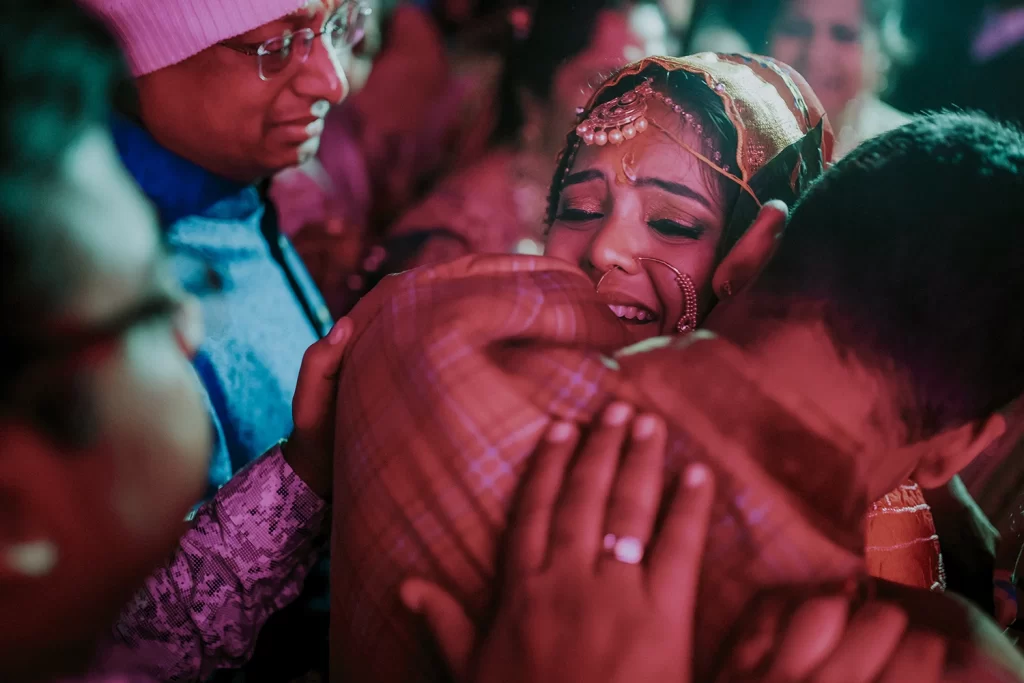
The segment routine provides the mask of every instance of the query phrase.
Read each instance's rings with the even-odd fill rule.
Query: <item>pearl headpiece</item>
[[[608,144],[617,145],[646,131],[651,126],[647,117],[650,99],[660,100],[669,110],[681,116],[689,127],[702,137],[704,132],[703,126],[692,113],[686,111],[669,97],[653,89],[651,80],[647,79],[633,89],[618,98],[595,107],[588,118],[577,126],[576,132],[585,144],[590,145],[604,146]],[[715,151],[711,158],[715,164],[720,164],[722,159],[721,152]],[[707,137],[703,140],[708,147],[714,147],[714,138]],[[728,171],[728,166],[722,169]]]

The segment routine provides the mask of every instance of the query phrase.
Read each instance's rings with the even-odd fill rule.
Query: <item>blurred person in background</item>
[[[659,0],[658,4],[662,11],[669,30],[681,44],[691,25],[695,8],[695,0]]]
[[[331,329],[332,319],[319,292],[287,238],[280,233],[273,207],[265,201],[265,183],[275,172],[311,159],[317,152],[327,112],[346,97],[349,87],[344,68],[351,58],[351,46],[360,42],[369,8],[358,0],[149,0],[127,3],[116,0],[82,0],[119,38],[133,77],[112,130],[122,161],[154,206],[180,269],[204,268],[206,279],[219,285],[216,298],[199,293],[208,336],[193,360],[203,385],[215,436],[207,496],[292,430],[292,400],[304,351]],[[282,628],[289,651],[299,653],[288,664],[325,657],[325,568],[295,608],[308,631],[298,626]]]
[[[289,432],[289,408],[302,351],[330,329],[331,319],[300,261],[278,230],[273,210],[265,203],[260,186],[272,173],[308,160],[317,152],[326,112],[346,96],[349,86],[342,66],[350,59],[350,45],[361,36],[366,7],[356,0],[265,0],[228,2],[144,2],[127,4],[108,0],[83,0],[83,4],[101,17],[121,40],[134,78],[133,98],[115,122],[114,135],[123,161],[155,206],[173,248],[205,261],[224,293],[203,307],[209,335],[195,362],[209,396],[217,437],[210,479],[211,489],[227,481],[232,473]]]
[[[904,111],[961,107],[965,85],[975,72],[972,66],[972,43],[982,24],[987,2],[976,0],[899,0],[899,30],[908,43],[907,53],[894,63],[888,100],[894,106]]]
[[[584,3],[539,3],[527,36],[513,48],[507,59],[499,94],[499,113],[490,151],[481,161],[443,180],[427,198],[396,221],[387,234],[385,272],[448,260],[467,253],[539,253],[542,248],[547,192],[556,157],[576,121],[577,109],[585,104],[603,78],[630,61],[650,53],[651,45],[636,29],[641,29],[652,42],[664,41],[667,34],[648,9],[609,0],[590,0]]]
[[[292,236],[296,247],[334,314],[343,315],[363,289],[363,281],[358,274],[383,228],[397,218],[441,176],[476,160],[484,153],[494,119],[493,95],[501,68],[500,54],[512,29],[515,13],[508,14],[502,29],[488,36],[466,36],[448,44],[434,13],[408,3],[383,9],[381,42],[375,51],[371,45],[357,46],[359,55],[374,53],[374,66],[365,83],[327,117],[320,152],[313,161],[277,175],[271,192],[281,214],[282,229]]]
[[[837,132],[837,158],[844,155],[865,140],[909,122],[908,117],[880,100],[879,93],[883,90],[887,60],[882,50],[879,35],[883,13],[872,6],[872,0],[782,0],[778,13],[771,26],[767,41],[768,53],[789,64],[806,77],[821,99]]]
[[[999,118],[1020,122],[1024,120],[1024,95],[1018,85],[1024,69],[1024,4],[1019,0],[994,0],[986,4],[979,29],[973,39],[971,52],[973,77],[968,79],[962,101],[963,106],[977,108]]]

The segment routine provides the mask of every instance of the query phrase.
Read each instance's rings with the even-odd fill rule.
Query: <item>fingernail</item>
[[[685,483],[688,488],[698,488],[704,485],[708,482],[710,474],[708,468],[701,464],[696,464],[691,466],[686,470],[685,477]]]
[[[606,425],[613,426],[620,426],[626,423],[630,416],[631,410],[630,406],[624,403],[615,403],[610,406],[605,414],[604,421]]]
[[[333,344],[337,344],[343,341],[346,337],[349,331],[349,320],[346,318],[342,318],[333,327],[328,336],[329,343]]]
[[[652,437],[656,428],[656,418],[649,415],[640,416],[634,423],[633,428],[633,438],[639,440],[645,440]]]
[[[569,440],[573,433],[573,426],[571,423],[563,422],[558,422],[551,427],[548,433],[548,441],[556,443],[564,442]]]

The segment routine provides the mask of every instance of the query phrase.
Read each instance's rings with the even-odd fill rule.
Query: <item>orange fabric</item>
[[[414,618],[397,601],[397,586],[407,575],[423,576],[447,586],[480,618],[494,594],[495,561],[510,502],[525,463],[552,417],[586,422],[613,396],[664,414],[672,424],[671,470],[684,460],[713,453],[720,480],[757,481],[757,485],[724,497],[739,506],[718,516],[726,520],[712,532],[720,551],[707,557],[715,575],[705,575],[702,591],[728,590],[715,582],[731,576],[742,582],[752,567],[792,562],[792,545],[805,536],[776,523],[755,555],[728,553],[730,546],[758,533],[757,525],[740,533],[744,518],[783,499],[800,514],[797,522],[855,552],[864,546],[860,521],[868,502],[838,497],[834,481],[849,481],[858,444],[836,430],[816,406],[762,385],[739,351],[722,341],[700,342],[702,335],[658,341],[661,347],[610,356],[636,339],[596,296],[592,282],[571,266],[542,257],[482,256],[387,278],[352,311],[357,334],[348,348],[339,387],[332,552],[332,675],[336,681],[435,681],[442,668]],[[815,453],[814,471],[794,464],[792,453]],[[742,455],[758,451],[763,456],[757,465]],[[770,539],[786,538],[781,550]],[[703,625],[716,615],[701,613]]]
[[[830,161],[834,145],[834,135],[822,105],[805,80],[788,66],[771,58],[749,54],[726,55],[707,52],[684,57],[649,57],[628,65],[604,82],[594,95],[587,109],[591,110],[608,89],[616,87],[624,78],[641,74],[654,65],[667,72],[682,71],[701,76],[719,96],[738,134],[737,160],[742,181],[749,182],[784,150],[797,142],[821,122],[823,126],[821,152],[826,163]]]
[[[941,562],[939,542],[931,512],[918,485],[909,480],[872,505],[866,526],[866,558],[871,575],[908,586],[940,591],[945,590],[945,577]]]

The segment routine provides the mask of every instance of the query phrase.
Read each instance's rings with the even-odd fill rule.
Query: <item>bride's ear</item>
[[[712,279],[713,290],[719,299],[725,299],[737,293],[750,284],[770,259],[774,253],[787,221],[789,212],[787,205],[783,202],[775,200],[765,204],[745,234],[733,247],[716,269]]]

